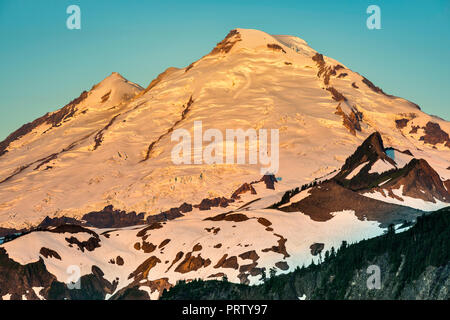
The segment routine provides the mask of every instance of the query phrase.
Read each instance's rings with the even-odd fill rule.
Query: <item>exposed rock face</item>
[[[36,262],[22,265],[10,259],[4,248],[0,248],[0,273],[9,275],[6,277],[0,277],[0,297],[10,294],[10,300],[20,300],[25,298],[28,300],[39,300],[42,298],[49,300],[62,300],[66,299],[73,300],[100,299],[105,299],[106,294],[114,292],[117,286],[117,282],[109,282],[103,278],[103,273],[97,266],[92,266],[92,273],[81,277],[80,284],[83,290],[69,290],[66,284],[57,281],[55,277],[47,271],[42,257]],[[38,291],[32,288],[44,288]]]
[[[364,77],[362,81],[365,84],[371,89],[375,92],[378,93],[385,94],[383,95],[389,96],[380,88],[374,85],[371,81]]]
[[[332,96],[333,99],[338,102],[343,102],[347,101],[347,98],[341,93],[333,87],[329,87],[325,89],[330,92]]]
[[[281,270],[283,270],[284,271],[289,269],[289,264],[288,266],[287,262],[284,261],[280,261],[275,263],[275,266]]]
[[[53,227],[57,227],[65,225],[76,225],[88,227],[105,228],[119,228],[143,224],[147,223],[151,225],[157,222],[161,222],[174,219],[183,216],[183,214],[192,210],[192,205],[184,203],[179,208],[173,208],[159,214],[150,216],[144,219],[145,213],[128,212],[121,210],[115,210],[111,204],[100,211],[96,211],[85,214],[80,220],[70,217],[66,217],[64,216],[51,218],[47,216],[41,223],[34,227],[27,229],[0,228],[0,237],[9,236],[7,240],[9,240],[9,237],[14,238],[14,234],[21,234],[36,230],[44,230]],[[75,232],[84,232],[81,230],[90,230],[88,229],[72,229],[77,231]],[[63,229],[56,229],[56,232]],[[67,229],[72,227],[62,227]]]
[[[11,294],[11,300],[21,300],[23,295],[30,300],[37,300],[40,298],[34,293],[33,287],[43,287],[47,289],[51,287],[52,282],[56,281],[56,278],[48,272],[41,257],[38,262],[22,265],[10,259],[4,248],[0,248],[0,273],[9,275],[6,277],[0,277],[0,297],[1,297],[7,294]]]
[[[220,272],[218,273],[212,274],[207,277],[209,278],[221,278],[225,276],[225,273]]]
[[[449,134],[441,129],[439,124],[438,123],[428,122],[424,128],[425,135],[419,138],[426,143],[434,145],[438,144],[443,143],[449,148],[450,148],[450,139]]]
[[[343,68],[341,65],[332,66],[328,66],[325,61],[322,54],[316,53],[312,58],[312,60],[317,63],[316,64],[319,70],[316,77],[323,78],[324,86],[328,86],[330,79],[331,76],[335,76],[337,74],[336,71]]]
[[[352,134],[356,136],[356,131],[361,131],[360,121],[362,121],[362,113],[361,113],[356,110],[352,109],[352,112],[348,115],[342,111],[342,109],[339,104],[336,108],[336,114],[342,116],[343,120],[343,124]]]
[[[206,267],[211,264],[211,260],[209,259],[203,259],[199,253],[197,256],[193,256],[192,253],[188,253],[187,255],[186,253],[185,259],[176,267],[175,272],[183,273],[187,273],[193,271],[195,271],[203,267]]]
[[[277,44],[267,44],[267,46],[268,48],[273,50],[275,51],[279,51],[285,53],[287,52],[279,45]]]
[[[228,34],[222,41],[217,44],[215,48],[211,51],[210,55],[213,55],[221,53],[228,53],[237,42],[242,41],[241,36],[238,31],[236,29],[232,30],[228,33]]]
[[[271,248],[263,249],[262,251],[264,252],[273,251],[273,252],[282,254],[284,259],[285,258],[290,257],[286,250],[285,244],[287,241],[287,239],[280,235],[275,233],[273,234],[279,238],[277,246],[272,246]]]
[[[61,260],[61,258],[59,254],[55,251],[54,250],[43,247],[42,247],[40,251],[40,254],[46,258],[51,258],[53,257],[59,260]]]
[[[153,230],[155,229],[159,229],[163,227],[161,223],[157,222],[155,222],[153,223],[147,227],[139,231],[137,234],[138,237],[144,237],[146,235],[147,231]]]
[[[447,191],[450,192],[450,179],[443,182],[443,183]]]
[[[173,285],[168,281],[168,278],[162,278],[154,280],[148,280],[134,281],[129,285],[121,289],[108,300],[150,300],[150,297],[147,291],[142,290],[141,287],[148,287],[152,293],[156,291],[159,291],[158,299],[165,290],[169,290]]]
[[[95,143],[94,147],[93,148],[94,152],[102,143],[104,138],[104,134],[108,129],[115,121],[121,114],[117,114],[112,118],[111,119],[106,126],[101,129],[96,135],[94,139]],[[103,101],[103,97],[101,102],[105,102],[107,100]],[[109,98],[109,93],[108,96]]]
[[[73,236],[69,238],[65,238],[65,239],[69,244],[73,245],[73,244],[77,245],[79,249],[80,249],[83,253],[85,249],[89,251],[93,251],[96,248],[100,247],[100,239],[96,237],[92,237],[90,238],[86,241],[81,241],[76,238],[76,237]]]
[[[228,254],[225,254],[217,263],[214,267],[215,268],[229,268],[238,269],[239,265],[238,266],[237,258],[236,256],[232,256],[228,258]]]
[[[277,181],[276,177],[272,174],[267,174],[263,176],[259,181],[261,181],[265,183],[267,189],[270,189],[275,190],[275,183],[277,183]]]
[[[155,256],[151,256],[146,260],[134,271],[129,275],[128,279],[132,279],[133,278],[138,281],[147,278],[149,271],[159,263],[161,262],[161,260]]]
[[[80,225],[84,224],[80,221],[74,218],[66,217],[57,217],[51,218],[47,216],[37,227],[38,228],[44,228],[55,227],[66,224]]]
[[[60,225],[53,229],[47,230],[48,232],[59,233],[69,233],[73,234],[80,233],[87,233],[91,235],[96,238],[99,238],[98,234],[95,232],[89,229],[79,225],[64,224],[66,225]]]
[[[93,226],[99,228],[117,228],[130,226],[135,225],[144,224],[144,213],[137,214],[134,212],[126,213],[128,212],[118,210],[114,210],[113,205],[108,205],[103,210],[96,212],[92,212],[85,214],[82,218],[82,220],[86,221],[88,225]]]
[[[312,255],[315,256],[319,255],[322,251],[324,248],[324,244],[322,243],[315,243],[310,246],[311,252]]]
[[[144,241],[143,240],[141,248],[144,252],[145,253],[149,253],[153,252],[156,248],[156,244],[155,246],[154,244]]]
[[[231,198],[236,200],[239,199],[240,199],[240,195],[242,194],[250,191],[251,194],[257,194],[256,191],[251,184],[247,183],[243,183],[232,195]]]
[[[450,202],[450,194],[440,177],[426,161],[422,159],[414,159],[403,168],[398,170],[397,177],[382,185],[382,189],[390,190],[403,188],[403,195],[435,203],[435,199],[445,202]]]
[[[234,202],[234,200],[232,199],[228,199],[224,197],[216,197],[218,198],[208,199],[203,199],[200,204],[196,205],[193,206],[202,210],[210,210],[212,206],[213,207],[226,207],[228,206],[230,202]]]
[[[258,222],[266,227],[268,227],[273,224],[268,220],[264,218],[261,217],[257,219]]]
[[[170,239],[166,239],[162,241],[158,247],[160,249],[164,247],[166,245],[171,241]]]
[[[241,213],[224,213],[211,217],[209,217],[204,219],[205,221],[209,220],[214,221],[223,221],[240,222],[248,220],[249,218],[245,215]]]
[[[175,219],[183,216],[183,212],[184,213],[192,211],[193,206],[192,205],[187,203],[183,203],[180,207],[176,208],[172,208],[164,212],[155,215],[151,215],[147,217],[146,221],[148,222],[146,223],[152,223],[166,221]]]
[[[418,130],[419,128],[420,130],[420,126],[412,126],[410,132],[408,133],[412,134],[416,134]]]
[[[250,250],[252,251],[245,252],[239,255],[240,258],[244,260],[249,259],[253,261],[254,262],[258,260],[259,259],[259,255],[257,254],[255,250]]]
[[[329,181],[320,185],[320,187],[313,187],[310,191],[310,195],[296,203],[280,208],[280,210],[288,212],[301,212],[308,215],[315,221],[326,221],[332,218],[331,212],[336,212],[346,210],[351,210],[355,211],[355,215],[361,220],[365,219],[379,222],[386,226],[392,223],[399,223],[412,220],[423,212],[419,210],[388,203],[365,197],[358,193],[345,188],[333,181]]]
[[[189,112],[194,101],[191,94],[191,96],[187,102],[187,103],[183,105],[183,109],[181,113],[181,117],[177,120],[163,133],[149,144],[146,151],[144,159],[140,161],[141,163],[146,161],[150,159],[152,155],[155,146],[163,139],[167,136],[172,133],[176,126],[184,120]]]
[[[409,121],[409,119],[406,119],[405,118],[401,119],[395,120],[396,124],[396,126],[398,129],[402,129],[407,126],[407,125]]]
[[[381,137],[378,133],[374,133],[366,139],[362,145],[347,159],[340,172],[332,179],[339,184],[354,191],[368,190],[371,192],[377,191],[384,194],[384,190],[388,190],[390,197],[403,201],[403,199],[395,195],[392,191],[402,188],[403,195],[435,203],[435,199],[445,202],[450,202],[450,195],[440,177],[434,170],[425,160],[412,159],[405,167],[397,169],[396,164],[386,153]],[[392,165],[392,169],[379,173],[378,172],[368,173],[377,160],[382,160],[386,163]],[[356,196],[342,190],[340,190],[355,201],[358,200]],[[359,172],[349,179],[349,175],[360,166]],[[408,149],[404,151],[398,151],[405,154],[412,155]],[[362,207],[355,202],[355,205],[349,207]],[[396,210],[393,208],[384,208],[383,210]],[[368,207],[376,204],[367,202]],[[312,199],[306,199],[306,202],[314,200]]]
[[[174,264],[175,264],[183,257],[184,253],[181,251],[179,251],[176,255],[174,259],[171,264],[167,270],[167,271],[171,269]]]
[[[125,263],[123,258],[119,256],[117,256],[116,259],[116,264],[120,266],[124,265],[124,263]]]
[[[0,227],[0,237],[4,237],[9,236],[12,238],[13,238],[15,234],[19,234],[24,232],[27,230],[25,229],[20,229],[20,230],[12,228],[6,228]]]
[[[340,171],[335,177],[334,179],[340,183],[345,185],[353,190],[363,189],[368,187],[375,179],[378,175],[378,173],[368,174],[373,164],[378,160],[382,160],[394,166],[395,166],[395,162],[386,154],[381,136],[377,131],[369,136],[345,162]],[[368,163],[359,171],[359,173],[350,179],[346,179],[356,168],[364,163]]]

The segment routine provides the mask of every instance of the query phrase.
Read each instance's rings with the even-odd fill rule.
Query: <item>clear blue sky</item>
[[[168,66],[184,67],[206,54],[232,29],[237,27],[259,29],[272,34],[289,34],[299,36],[320,52],[338,60],[366,77],[389,93],[408,99],[420,105],[424,111],[450,120],[449,88],[450,62],[450,0],[416,1],[412,0],[366,1],[347,0],[287,1],[243,0],[221,1],[83,0],[0,0],[0,140],[24,123],[61,107],[112,72],[117,71],[130,80],[145,86]],[[75,3],[81,7],[82,30],[68,30],[66,26],[66,7]],[[367,30],[366,25],[366,9],[371,3],[381,7],[382,30]]]

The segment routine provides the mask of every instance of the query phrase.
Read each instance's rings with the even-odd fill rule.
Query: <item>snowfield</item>
[[[243,273],[241,268],[256,262],[254,268],[266,268],[267,274],[269,269],[274,267],[280,273],[292,271],[298,266],[309,265],[312,261],[319,262],[319,255],[313,256],[311,246],[315,243],[323,243],[324,247],[321,256],[332,247],[338,248],[344,240],[351,243],[383,234],[384,230],[376,221],[360,221],[352,211],[335,212],[333,218],[325,222],[318,222],[301,213],[287,213],[276,210],[261,209],[249,211],[234,212],[244,214],[248,220],[238,222],[230,221],[209,221],[204,219],[229,210],[219,209],[212,212],[195,210],[184,217],[163,223],[162,228],[145,232],[148,237],[145,241],[158,247],[153,252],[145,253],[142,249],[137,251],[134,244],[143,242],[142,238],[136,235],[145,227],[132,227],[113,230],[89,228],[100,236],[100,246],[92,251],[82,250],[75,246],[70,247],[65,239],[73,236],[82,241],[92,236],[86,233],[67,233],[33,232],[3,245],[11,259],[24,265],[44,259],[48,271],[60,281],[66,283],[70,275],[68,267],[74,265],[81,269],[81,275],[90,274],[93,265],[99,267],[105,274],[104,278],[111,282],[118,279],[117,291],[133,282],[134,278],[129,277],[137,267],[152,255],[160,260],[148,273],[147,280],[155,280],[167,277],[169,283],[175,284],[177,280],[198,278],[209,279],[214,275],[222,273],[227,275],[230,281],[240,282],[239,275]],[[209,265],[183,273],[176,270],[176,264],[169,268],[179,252],[188,253],[210,260]],[[215,267],[224,254],[236,258],[236,266]],[[55,251],[62,258],[46,257],[39,253],[42,247]],[[239,255],[254,250],[257,256],[256,260],[244,259]],[[249,284],[256,284],[260,282],[261,274],[248,276]],[[279,246],[280,239],[287,239],[279,253],[266,249]],[[115,260],[119,255],[124,261],[123,265],[112,264],[110,259]],[[268,228],[257,219],[262,217],[271,223]],[[275,266],[280,262],[287,265],[281,269]],[[166,245],[160,246],[166,239],[170,240]],[[159,293],[151,292],[153,297],[157,298]],[[196,247],[201,248],[197,251],[192,250]],[[223,276],[213,276],[219,279]]]
[[[175,143],[171,141],[170,131],[179,128],[186,129],[193,135],[193,121],[202,120],[204,129],[213,128],[223,132],[227,129],[278,129],[280,133],[280,169],[277,176],[282,177],[287,189],[310,182],[341,167],[348,155],[373,131],[379,131],[389,146],[401,150],[409,150],[417,158],[425,158],[444,179],[450,179],[449,149],[441,144],[434,146],[419,140],[420,134],[408,134],[412,125],[425,126],[428,121],[438,123],[443,131],[450,132],[450,123],[423,113],[412,103],[406,100],[376,92],[363,82],[364,78],[331,58],[323,57],[327,67],[341,66],[325,86],[323,77],[318,75],[319,66],[312,58],[318,53],[300,38],[289,36],[272,36],[261,31],[237,29],[237,41],[228,52],[211,53],[183,69],[170,68],[145,90],[114,73],[92,89],[86,98],[76,105],[76,113],[56,126],[41,124],[9,145],[5,154],[0,157],[0,216],[0,227],[18,228],[37,224],[46,216],[78,216],[111,205],[122,210],[141,212],[151,215],[181,204],[187,199],[196,202],[207,197],[228,195],[244,181],[251,181],[260,176],[260,165],[174,165],[171,160],[171,151]],[[361,131],[356,130],[354,135],[343,124],[343,116],[337,113],[337,106],[350,118],[355,109],[362,114]],[[348,99],[337,103],[326,88],[332,86]],[[405,129],[396,128],[396,119],[410,119]],[[191,97],[193,101],[182,120],[182,115]]]
[[[187,203],[193,209],[171,220],[117,228],[85,228],[70,230],[52,229],[28,233],[0,245],[12,260],[22,265],[42,260],[48,272],[65,284],[69,278],[68,268],[78,267],[82,275],[94,274],[93,267],[100,268],[105,280],[118,285],[105,298],[111,298],[122,289],[137,285],[153,299],[179,280],[201,279],[219,279],[226,275],[230,281],[251,284],[259,283],[263,269],[268,272],[272,268],[282,273],[320,261],[326,251],[340,246],[343,240],[352,243],[384,234],[379,212],[410,217],[418,213],[413,208],[428,211],[448,206],[450,182],[450,122],[423,113],[414,103],[385,93],[367,79],[335,60],[320,54],[300,38],[283,35],[270,35],[259,30],[235,29],[207,55],[185,68],[168,68],[143,89],[115,72],[61,109],[46,115],[21,128],[0,144],[0,228],[28,229],[39,225],[45,218],[66,217],[81,219],[86,213],[102,211],[107,205],[126,213],[143,213],[146,218],[164,214]],[[202,121],[203,132],[213,128],[225,134],[227,129],[277,129],[279,133],[279,170],[272,179],[278,179],[273,188],[260,181],[262,165],[240,164],[173,164],[171,152],[176,143],[170,137],[175,130],[184,129],[194,137],[194,121]],[[396,175],[365,185],[366,189],[345,189],[347,184],[367,173],[377,176],[392,170],[397,174],[412,163],[424,182],[419,187],[427,187],[441,199],[434,202],[403,195],[403,187],[389,191],[385,185],[396,179]],[[334,178],[353,153],[373,132],[379,132],[387,150],[380,150],[395,161],[396,166],[381,159],[370,162],[365,153],[340,184],[333,181],[325,190],[320,183]],[[45,290],[34,284],[21,298],[42,298]],[[417,184],[412,174],[404,179],[409,195],[417,196]],[[215,198],[227,204],[204,209],[200,203]],[[233,193],[244,184],[249,190],[234,198]],[[286,192],[310,184],[308,188],[300,190],[286,199]],[[342,204],[339,210],[322,210],[321,204],[334,207]],[[2,299],[11,299],[11,293],[0,289]],[[330,199],[328,189],[339,195]],[[368,201],[374,209],[366,213]],[[399,204],[402,208],[391,206],[386,203]]]

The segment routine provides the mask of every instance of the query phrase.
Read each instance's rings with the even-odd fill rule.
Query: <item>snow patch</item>
[[[376,173],[380,174],[387,171],[394,169],[396,168],[391,164],[382,159],[378,159],[372,166],[370,170],[369,169],[369,174]]]
[[[383,195],[380,191],[371,192],[363,193],[362,195],[370,198],[390,203],[409,207],[417,209],[424,211],[433,211],[441,209],[450,205],[435,198],[434,197],[435,203],[411,197],[405,196],[403,194],[403,185],[398,189],[393,189],[392,191],[395,195],[404,200],[402,201],[398,199]],[[383,191],[387,196],[388,190],[383,189]]]
[[[356,168],[345,178],[349,180],[351,179],[359,173],[361,169],[369,163],[369,161],[367,161],[363,163],[356,167]]]

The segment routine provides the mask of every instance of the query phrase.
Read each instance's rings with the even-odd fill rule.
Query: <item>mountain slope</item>
[[[148,216],[144,221],[144,214],[129,213],[106,207],[102,211],[86,213],[81,220],[68,217],[51,218],[47,217],[36,228],[5,238],[1,248],[5,263],[21,273],[37,268],[45,277],[40,285],[34,285],[24,280],[10,279],[5,273],[3,280],[9,288],[0,295],[36,299],[30,289],[40,287],[41,296],[47,299],[54,298],[53,285],[63,286],[58,293],[78,299],[84,295],[67,293],[64,284],[68,268],[78,267],[87,286],[91,288],[90,280],[101,283],[109,291],[94,291],[103,298],[111,298],[133,293],[138,294],[134,288],[147,292],[152,299],[158,298],[162,291],[171,287],[179,280],[198,278],[207,279],[219,278],[225,275],[233,282],[258,284],[264,270],[274,269],[278,273],[283,273],[321,261],[321,253],[339,245],[343,241],[356,242],[383,234],[390,225],[402,230],[415,221],[422,211],[408,207],[368,198],[338,183],[334,178],[305,185],[287,193],[277,191],[280,182],[273,176],[265,176],[258,180],[243,184],[229,197],[207,198],[196,204],[187,203],[159,214]]]
[[[397,150],[408,150],[417,158],[425,159],[445,182],[450,179],[446,134],[450,131],[450,123],[422,113],[415,104],[386,94],[368,80],[334,60],[324,56],[309,47],[305,41],[292,36],[272,36],[257,30],[235,29],[207,55],[183,69],[169,68],[144,90],[114,74],[103,83],[64,108],[20,130],[3,142],[0,166],[0,227],[17,229],[38,224],[47,216],[67,216],[79,218],[85,214],[111,205],[120,210],[143,212],[147,217],[179,206],[188,199],[195,204],[206,198],[228,195],[246,181],[253,181],[260,178],[260,165],[173,165],[170,154],[175,143],[171,141],[171,133],[177,129],[185,129],[192,134],[194,121],[203,120],[203,130],[214,128],[223,132],[227,129],[279,129],[280,136],[279,190],[287,190],[337,170],[356,147],[375,131],[379,132],[387,145]]]
[[[181,282],[162,295],[162,299],[172,300],[179,299],[207,300],[212,299],[242,300],[275,299],[358,299],[403,299],[408,300],[437,299],[448,300],[450,296],[448,289],[450,285],[449,243],[450,235],[450,209],[446,208],[423,217],[409,230],[399,234],[389,234],[348,246],[341,246],[336,254],[329,255],[321,265],[313,265],[307,268],[298,269],[291,273],[270,278],[265,283],[258,286],[249,286],[220,281],[206,281],[196,280],[188,283]],[[368,290],[366,281],[374,272],[367,272],[368,266],[379,265],[381,272],[381,288]]]
[[[272,36],[257,30],[235,29],[209,53],[184,69],[168,68],[144,89],[114,73],[60,110],[47,115],[20,129],[1,143],[0,168],[0,238],[0,262],[22,277],[0,276],[0,297],[38,299],[95,297],[103,299],[116,298],[129,294],[155,299],[179,280],[228,278],[233,283],[259,284],[262,271],[273,268],[280,275],[321,260],[321,254],[344,241],[352,243],[382,235],[391,224],[400,231],[409,227],[423,211],[429,211],[449,205],[450,164],[446,133],[450,131],[450,123],[425,114],[413,103],[387,94],[363,77],[309,47],[305,41],[292,36]],[[190,157],[192,164],[174,164],[171,154],[177,141],[172,141],[172,133],[181,128],[194,137],[194,124],[201,120],[203,131],[216,128],[226,140],[204,141],[202,146],[216,146],[219,157],[226,154],[227,129],[279,129],[279,170],[274,174],[267,173],[267,165],[225,163],[226,158],[216,163],[203,163],[198,154]],[[75,293],[67,289],[67,269],[78,266],[86,291]],[[239,141],[237,146],[249,151],[250,143]],[[275,143],[269,139],[270,154]]]

